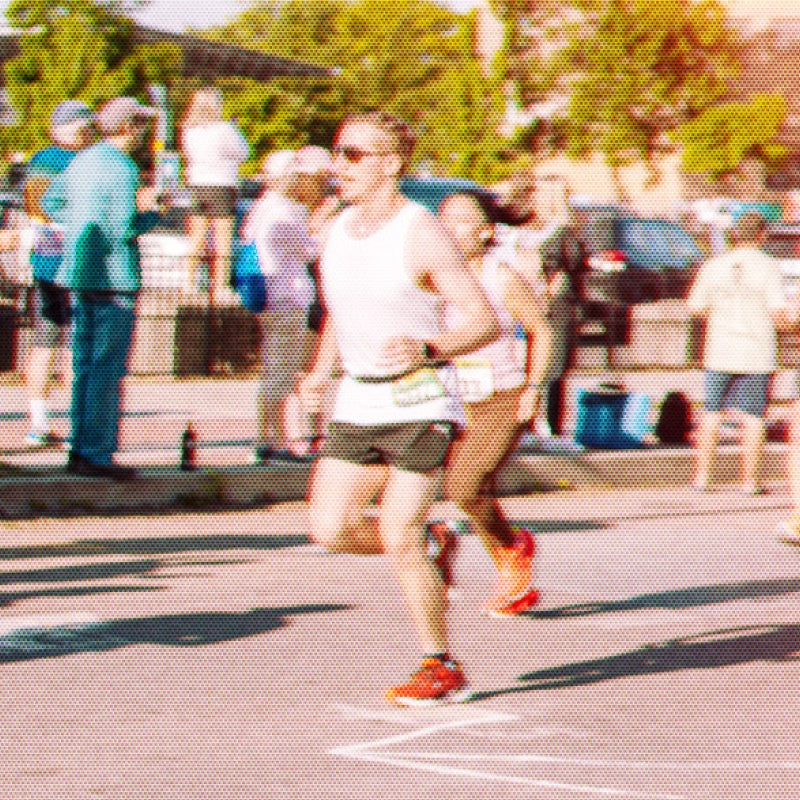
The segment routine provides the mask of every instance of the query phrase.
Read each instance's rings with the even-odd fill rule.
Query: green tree
[[[706,110],[696,118],[685,123],[676,130],[675,137],[683,146],[682,158],[684,171],[710,174],[716,181],[737,175],[740,166],[745,159],[755,158],[761,161],[769,168],[777,167],[785,156],[787,149],[777,141],[777,135],[785,119],[787,111],[786,101],[782,96],[774,94],[758,94],[749,103],[739,102],[721,103]]]
[[[6,85],[11,101],[19,115],[19,125],[0,130],[0,142],[4,150],[34,151],[47,143],[50,114],[55,105],[67,98],[80,98],[94,108],[114,95],[129,94],[145,98],[147,83],[167,81],[179,71],[182,57],[179,49],[171,45],[137,46],[132,45],[132,22],[120,13],[133,4],[98,2],[90,0],[61,0],[55,3],[44,0],[13,0],[6,13],[9,23],[23,31],[20,41],[20,55],[4,64]]]
[[[445,173],[484,180],[498,178],[508,169],[503,160],[504,141],[497,132],[502,100],[499,84],[482,74],[472,50],[475,15],[460,15],[427,0],[320,0],[311,4],[302,0],[259,4],[235,19],[230,25],[206,35],[287,57],[305,60],[341,69],[337,78],[324,80],[279,79],[265,87],[246,82],[232,82],[239,90],[229,99],[227,109],[235,114],[259,157],[272,148],[309,143],[329,145],[337,124],[347,114],[378,107],[397,114],[411,122],[421,134],[416,159]]]
[[[642,160],[651,168],[652,178],[657,178],[656,158],[673,147],[668,133],[722,100],[729,91],[729,81],[737,72],[740,41],[726,21],[725,10],[717,0],[608,0],[585,13],[580,24],[568,30],[568,44],[553,57],[549,67],[561,86],[568,86],[569,98],[565,124],[569,154],[579,158],[599,149],[616,174],[619,167]]]

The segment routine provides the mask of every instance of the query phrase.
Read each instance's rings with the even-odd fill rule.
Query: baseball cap
[[[332,160],[330,152],[322,147],[309,145],[301,148],[294,154],[294,158],[289,166],[293,173],[302,174],[316,174],[330,170]]]
[[[98,123],[102,131],[107,134],[112,134],[119,130],[122,124],[137,117],[152,117],[158,115],[158,110],[153,107],[140,104],[135,98],[127,96],[121,96],[109,100],[100,110],[97,116]]]
[[[307,174],[314,175],[329,170],[331,163],[331,157],[329,152],[321,147],[308,145],[303,147],[296,151],[287,149],[274,151],[265,158],[262,168],[262,172],[266,178],[275,179],[283,178],[293,175]]]
[[[262,167],[262,173],[266,178],[273,179],[277,179],[290,174],[289,166],[295,156],[295,151],[287,149],[270,152],[265,158]]]
[[[51,117],[51,128],[57,128],[69,125],[78,122],[83,122],[88,125],[93,122],[95,118],[94,114],[86,103],[78,100],[67,100],[58,104],[53,111]]]

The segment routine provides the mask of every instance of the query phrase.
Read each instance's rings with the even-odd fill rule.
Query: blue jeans
[[[125,373],[134,327],[134,295],[118,293],[76,292],[74,296],[73,321],[73,380],[71,410],[71,444],[73,452],[94,463],[105,465],[112,463],[112,455],[117,450],[120,407],[120,383]]]

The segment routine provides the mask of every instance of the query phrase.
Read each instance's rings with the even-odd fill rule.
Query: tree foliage
[[[10,23],[24,32],[20,39],[20,55],[4,64],[6,86],[19,118],[19,125],[0,131],[0,140],[5,150],[34,151],[47,143],[50,114],[54,107],[64,99],[79,98],[94,108],[111,97],[122,94],[145,97],[147,84],[169,80],[180,69],[181,55],[177,48],[167,45],[133,47],[132,41],[132,22],[118,12],[128,7],[124,4],[95,2],[91,0],[61,0],[55,3],[44,0],[12,0],[6,15]]]
[[[484,76],[473,50],[475,15],[459,15],[428,0],[318,0],[312,4],[301,0],[256,5],[223,28],[205,35],[283,56],[340,68],[336,80],[276,80],[267,87],[244,81],[231,83],[239,89],[230,97],[228,107],[247,134],[258,156],[270,149],[309,143],[329,145],[337,125],[345,115],[379,107],[407,119],[421,133],[415,160],[444,173],[484,180],[496,180],[509,172],[508,145],[496,131],[503,109],[501,86],[490,77]]]
[[[566,118],[569,153],[581,157],[596,149],[604,153],[608,163],[615,168],[641,159],[652,166],[656,157],[672,147],[668,133],[722,100],[729,91],[729,81],[737,72],[738,37],[726,23],[724,7],[716,0],[608,0],[592,13],[587,13],[584,23],[570,32],[567,46],[552,58],[550,69],[569,85],[569,100]]]
[[[744,159],[755,158],[761,161],[770,169],[778,166],[786,154],[786,148],[775,140],[786,116],[787,106],[783,96],[775,94],[758,94],[749,103],[741,102],[722,103],[705,110],[701,115],[683,124],[675,133],[675,137],[683,146],[683,167],[686,172],[709,173],[716,181],[736,174]]]

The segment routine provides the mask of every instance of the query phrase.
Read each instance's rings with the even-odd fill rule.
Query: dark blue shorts
[[[730,373],[710,370],[705,372],[705,410],[715,413],[725,409],[737,409],[750,416],[762,417],[766,410],[771,373]]]

